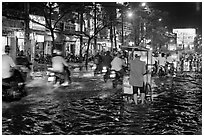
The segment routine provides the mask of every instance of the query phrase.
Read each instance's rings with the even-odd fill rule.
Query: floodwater
[[[44,91],[49,91],[52,89],[39,87],[34,89],[36,92],[28,96],[17,102],[7,103],[3,103],[2,118],[2,134],[5,135],[79,135],[201,135],[202,123],[202,75],[188,74],[184,75],[180,75],[173,79],[165,78],[161,80],[155,79],[156,84],[161,83],[154,89],[154,93],[165,93],[155,97],[152,103],[148,102],[145,106],[140,105],[136,106],[123,100],[119,94],[111,94],[105,97],[102,97],[97,93],[102,92],[97,89],[91,89],[88,91],[80,91],[81,89],[76,90],[66,89],[57,89],[51,92],[41,92]],[[110,90],[103,93],[110,93]],[[83,85],[87,87],[92,85]]]

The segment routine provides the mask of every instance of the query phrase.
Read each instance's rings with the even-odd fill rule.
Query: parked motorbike
[[[20,71],[16,69],[14,69],[13,72],[13,76],[11,78],[5,79],[2,80],[2,99],[3,101],[7,101],[11,102],[12,101],[19,100],[23,97],[27,95],[27,93],[25,89],[25,82],[22,76]]]

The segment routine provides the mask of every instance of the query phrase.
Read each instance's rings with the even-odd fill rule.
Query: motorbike
[[[115,72],[112,71],[111,70],[112,73],[111,73],[110,77],[114,79],[112,80],[113,88],[115,88],[118,86],[116,85],[122,85],[123,83],[123,77],[121,73],[122,72],[117,71],[113,71]],[[114,75],[114,72],[116,73]],[[115,77],[114,78],[114,76],[115,76]]]
[[[112,80],[113,88],[116,88],[118,84],[119,85],[122,85],[123,83],[123,74],[119,71],[113,70],[106,68],[108,70],[103,72],[106,72],[104,76],[103,77],[105,83],[106,81],[107,83],[108,79]],[[128,73],[129,71],[127,66],[123,66],[124,73]]]
[[[159,66],[158,76],[161,77],[166,75],[165,67],[163,66]]]
[[[111,70],[105,67],[104,67],[102,71],[104,73],[103,77],[105,83],[106,81],[107,83],[108,79],[114,79],[116,75],[116,74],[115,70]]]
[[[102,67],[102,71],[101,71],[103,76],[104,82],[107,82],[108,79],[110,79],[110,72],[111,72],[109,67],[105,66]]]
[[[49,79],[47,79],[49,83],[53,84],[53,85],[58,83],[61,84],[65,81],[65,77],[63,72],[57,72],[52,69],[54,68],[48,67],[46,74],[48,78]],[[71,80],[70,71],[68,75],[69,78],[68,79],[71,84]]]
[[[152,67],[151,71],[151,75],[154,76],[157,74],[157,66],[154,64]]]
[[[27,95],[27,93],[25,87],[25,82],[22,76],[20,71],[16,69],[14,69],[13,72],[13,74],[11,78],[3,79],[2,82],[2,99],[3,101],[7,101],[9,102],[19,100],[23,97]]]
[[[173,76],[174,74],[174,64],[172,63],[168,63],[167,66],[168,71],[167,69],[168,73],[169,74]]]
[[[53,85],[57,83],[57,81],[60,85],[61,84],[64,82],[64,77],[63,73],[57,72],[52,69],[54,68],[48,68],[47,71],[46,76],[47,74],[48,79],[47,79],[49,83],[53,84]]]
[[[30,70],[27,66],[23,65],[17,65],[16,64],[17,68],[21,74],[24,80],[25,82],[29,74]]]
[[[123,74],[122,76],[121,72],[113,70],[111,70],[107,73],[106,74],[105,76],[104,74],[104,80],[106,83],[108,79],[112,80],[112,85],[114,89],[115,87],[116,89],[117,85],[122,85],[123,83]]]

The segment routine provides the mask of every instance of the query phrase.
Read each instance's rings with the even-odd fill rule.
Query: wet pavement
[[[154,89],[154,98],[153,102],[149,102],[145,105],[140,105],[136,106],[132,103],[125,102],[118,93],[121,89],[113,90],[111,87],[111,82],[104,83],[100,76],[94,77],[89,73],[78,74],[74,72],[73,77],[73,83],[67,87],[53,88],[45,82],[41,81],[34,83],[32,88],[29,88],[29,95],[21,100],[16,102],[7,103],[3,102],[2,117],[2,134],[5,135],[73,135],[152,135],[202,135],[202,121],[202,75],[191,73],[181,74],[174,78],[154,78],[154,83],[156,86]]]

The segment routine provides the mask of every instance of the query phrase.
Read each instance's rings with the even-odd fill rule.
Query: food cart
[[[148,90],[147,95],[146,93],[146,98],[151,99],[149,100],[153,100],[152,95],[151,85],[152,85],[151,73],[152,63],[152,51],[146,48],[142,47],[134,47],[130,46],[132,47],[124,47],[121,49],[128,52],[127,65],[129,65],[129,61],[130,59],[134,59],[134,55],[137,54],[141,55],[141,60],[145,62],[146,64],[146,69],[147,69],[149,73],[148,72],[145,76],[144,74],[144,79],[146,90]],[[131,85],[129,83],[129,75],[125,75],[127,76],[124,76],[123,83],[123,94],[126,95],[132,95],[133,93],[133,89]]]

